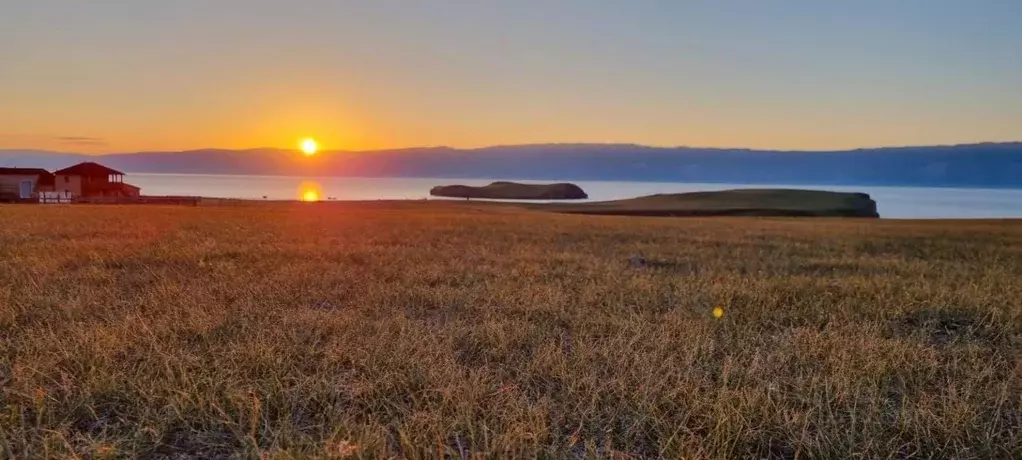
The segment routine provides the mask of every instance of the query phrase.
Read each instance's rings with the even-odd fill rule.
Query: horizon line
[[[667,150],[678,149],[737,151],[779,152],[792,153],[814,153],[847,152],[871,150],[918,148],[939,148],[990,145],[1003,145],[1022,144],[1022,140],[1013,140],[1009,141],[983,141],[939,144],[906,144],[823,149],[797,149],[734,147],[676,145],[659,145],[624,142],[563,142],[504,144],[495,144],[476,147],[454,147],[445,145],[400,147],[369,149],[321,149],[319,153],[361,153],[388,152],[410,150],[449,150],[472,151],[504,148],[586,146],[594,147],[607,146],[617,146]],[[144,154],[167,154],[212,151],[231,152],[279,151],[290,152],[299,152],[297,148],[266,147],[236,148],[207,147],[171,150],[153,150],[119,151],[91,153],[51,150],[35,148],[0,148],[0,152],[11,152],[20,151],[45,154],[91,156],[106,156]]]

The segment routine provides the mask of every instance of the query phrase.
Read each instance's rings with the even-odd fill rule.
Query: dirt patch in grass
[[[1022,331],[1017,324],[997,324],[994,315],[981,311],[958,308],[925,308],[904,313],[894,321],[894,329],[899,336],[921,338],[931,345],[940,346],[953,346],[972,345],[1009,350],[1014,349]]]

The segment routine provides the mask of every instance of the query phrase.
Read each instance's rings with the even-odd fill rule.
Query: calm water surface
[[[431,187],[443,184],[485,185],[493,180],[488,179],[374,178],[361,178],[218,175],[129,174],[126,181],[142,188],[143,193],[149,195],[184,195],[229,198],[287,200],[304,198],[326,200],[426,199]],[[877,202],[881,216],[887,218],[1022,218],[1022,189],[990,189],[848,186],[814,186],[798,185],[791,188],[866,192]],[[673,193],[744,188],[771,188],[786,187],[777,185],[584,181],[571,181],[582,187],[589,195],[591,200],[621,199],[657,193]]]

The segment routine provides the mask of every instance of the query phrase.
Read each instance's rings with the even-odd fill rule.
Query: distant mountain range
[[[229,174],[309,176],[473,178],[500,179],[652,181],[782,184],[868,185],[1022,188],[1022,142],[960,145],[876,148],[839,151],[768,151],[758,150],[678,147],[655,147],[627,144],[558,144],[499,146],[474,149],[459,149],[443,147],[369,151],[325,151],[314,157],[305,157],[295,151],[276,149],[230,150],[204,150],[93,155],[17,150],[0,150],[0,166],[18,166],[57,169],[82,161],[94,161],[131,173]]]

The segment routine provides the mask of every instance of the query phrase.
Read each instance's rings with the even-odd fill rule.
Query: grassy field
[[[520,211],[512,207],[432,202],[271,204],[210,207],[0,205],[0,457],[26,458],[508,458],[1021,458],[1022,449],[1022,222],[920,222],[875,220],[673,219],[582,216]],[[628,257],[640,252],[649,262],[632,268]],[[719,304],[726,313],[718,320],[710,312]]]

